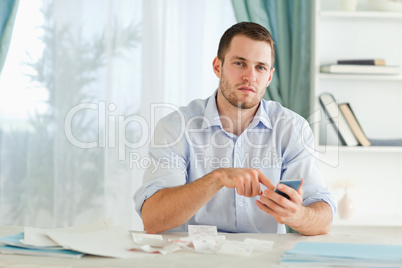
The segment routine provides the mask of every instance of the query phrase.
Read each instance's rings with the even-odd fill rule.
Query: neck
[[[249,125],[253,119],[259,106],[259,104],[249,109],[244,109],[236,107],[229,103],[226,99],[217,97],[217,107],[223,129],[228,132],[232,133],[238,136],[240,136],[243,132]]]

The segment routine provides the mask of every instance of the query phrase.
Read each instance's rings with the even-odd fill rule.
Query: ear
[[[275,68],[271,68],[270,73],[269,79],[268,79],[266,87],[268,87],[272,80],[274,71],[275,71]]]
[[[222,64],[221,60],[217,57],[215,57],[213,61],[213,70],[215,74],[218,78],[221,78],[221,72]]]

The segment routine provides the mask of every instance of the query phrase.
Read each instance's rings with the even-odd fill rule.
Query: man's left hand
[[[286,185],[282,184],[278,184],[277,189],[287,194],[291,198],[288,199],[273,191],[268,189],[263,192],[260,196],[260,200],[255,201],[258,207],[269,215],[273,216],[278,223],[285,224],[290,226],[294,226],[298,223],[300,218],[303,214],[303,210],[306,208],[302,204],[303,198],[302,200],[303,191],[301,185],[297,191],[290,187]],[[303,179],[302,184],[303,186],[304,181]]]

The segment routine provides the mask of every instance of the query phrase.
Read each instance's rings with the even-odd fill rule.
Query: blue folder
[[[343,265],[352,264],[384,264],[391,267],[394,266],[402,266],[402,245],[363,244],[345,243],[334,243],[312,242],[298,242],[293,249],[286,251],[281,258],[281,263],[294,264],[303,264],[305,265],[309,263],[313,264],[339,264]]]

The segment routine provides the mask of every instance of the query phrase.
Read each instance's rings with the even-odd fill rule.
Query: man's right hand
[[[228,188],[236,188],[237,193],[246,197],[253,197],[262,194],[261,186],[260,183],[266,186],[269,189],[274,191],[275,187],[272,183],[261,171],[257,169],[235,168],[222,168],[215,171],[219,175],[221,185]]]

